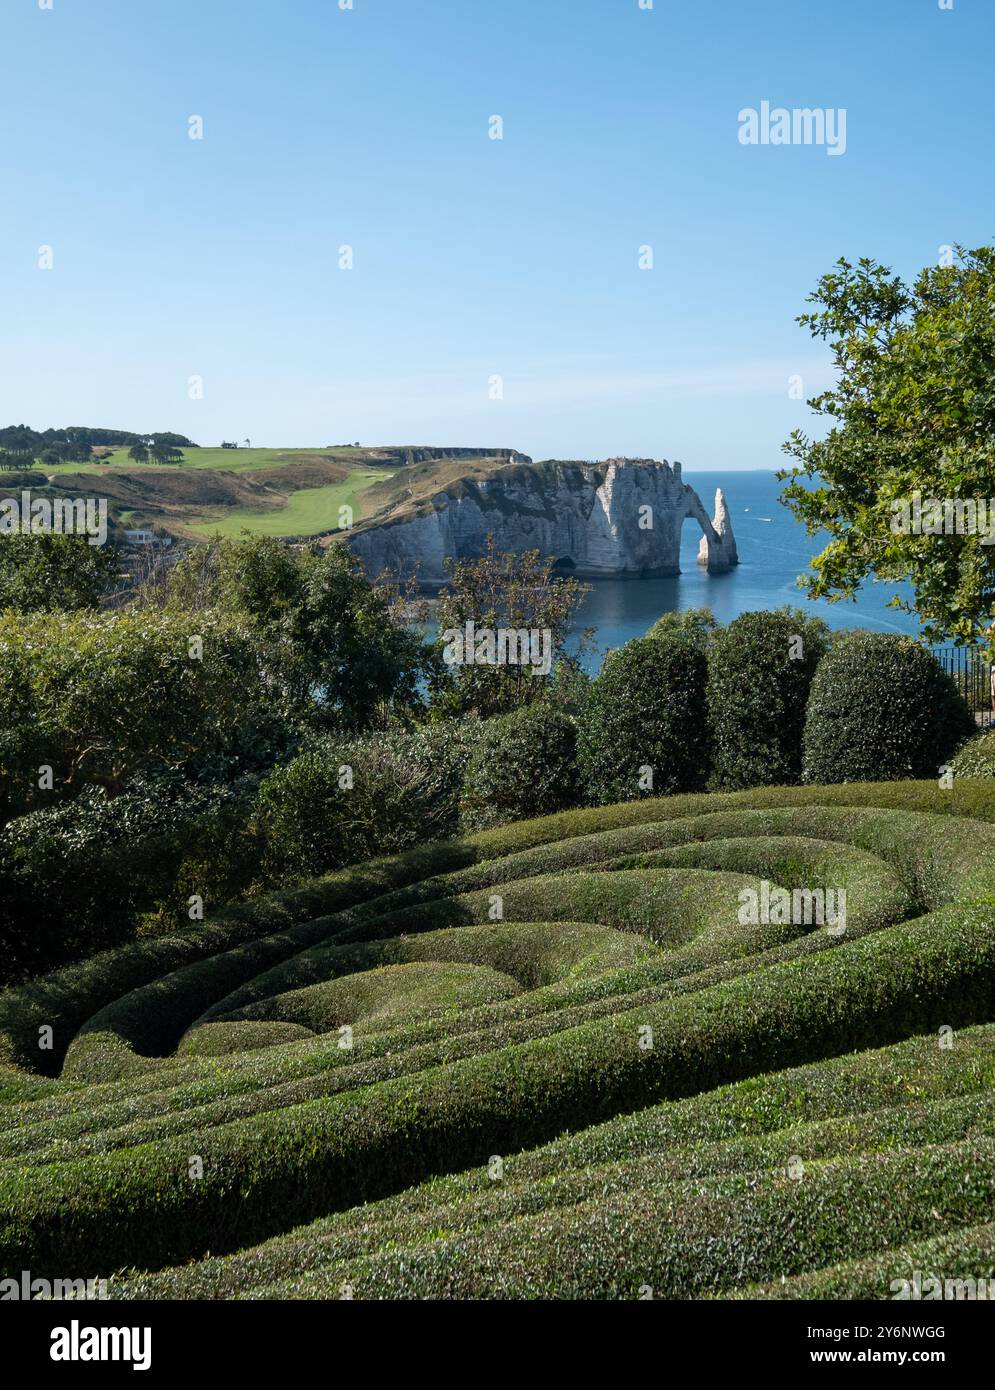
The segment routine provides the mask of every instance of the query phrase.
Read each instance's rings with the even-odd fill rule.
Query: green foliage
[[[212,780],[212,774],[250,769],[271,760],[282,736],[267,700],[268,689],[255,643],[244,625],[222,616],[144,613],[21,615],[10,612],[0,616],[0,820],[76,796],[86,786],[98,786],[113,796],[140,772],[173,769],[196,781]],[[52,787],[48,790],[42,768],[51,768]]]
[[[466,825],[475,827],[538,816],[569,808],[578,801],[580,792],[577,765],[577,728],[574,719],[545,704],[523,707],[507,715],[483,722],[465,774],[462,815]]]
[[[950,677],[941,668],[929,651],[909,638],[859,631],[839,635],[818,667],[811,688],[804,733],[804,779],[809,782],[826,783],[939,776],[939,769],[976,725]]]
[[[676,631],[682,633],[706,651],[718,627],[717,621],[709,608],[693,608],[665,613],[659,617],[645,635],[652,638]]]
[[[446,730],[379,734],[349,741],[321,743],[270,774],[260,786],[256,819],[264,847],[264,863],[268,874],[313,875],[380,854],[398,852],[422,841],[440,839],[457,833],[461,785],[461,750],[457,742],[446,749]]]
[[[251,849],[240,841],[249,801],[234,788],[185,785],[178,777],[138,778],[114,799],[92,786],[75,799],[13,820],[0,833],[0,936],[5,944],[0,979],[3,984],[51,968],[67,960],[91,955],[132,936],[140,914],[156,910],[172,925],[189,924],[188,893],[198,893],[208,911],[236,890],[251,871]]]
[[[808,299],[818,307],[798,319],[814,336],[830,341],[838,374],[836,385],[808,402],[814,411],[829,418],[829,432],[817,441],[796,430],[784,449],[797,462],[782,498],[810,532],[829,531],[830,541],[814,561],[805,585],[813,597],[852,597],[865,577],[910,581],[916,594],[912,608],[923,621],[927,638],[977,641],[991,622],[991,596],[995,581],[995,554],[986,541],[986,527],[964,534],[918,534],[901,528],[901,519],[917,493],[924,502],[962,499],[985,502],[995,495],[995,319],[995,248],[959,249],[957,264],[925,267],[911,287],[874,260],[862,259],[855,266],[842,258]]]
[[[499,555],[490,536],[482,557],[450,564],[450,581],[439,597],[437,620],[440,638],[436,648],[437,661],[430,680],[434,709],[450,717],[474,712],[484,719],[539,701],[549,699],[576,674],[577,658],[566,654],[566,645],[573,619],[589,586],[554,572],[553,557],[541,558],[538,551]],[[517,649],[517,662],[469,661],[465,636],[469,623],[476,633],[504,630],[537,635],[537,649],[528,648],[532,665],[522,661],[526,651]],[[543,675],[536,673],[544,644],[550,665]],[[580,636],[581,650],[587,645],[591,634],[586,629]]]
[[[92,546],[85,536],[39,533],[34,534],[0,535],[0,609],[14,609],[23,612],[48,612],[97,608],[118,574],[119,560],[110,546]]]
[[[975,778],[995,778],[995,730],[977,736],[968,740],[953,757],[950,764],[955,776]]]
[[[778,612],[746,612],[712,634],[708,651],[708,711],[713,736],[711,785],[724,789],[796,783],[802,779],[802,738],[809,690],[817,665],[830,643],[826,625],[798,610],[784,609]]]
[[[571,1030],[569,1050],[553,1035],[361,1089],[216,1126],[198,1138],[205,1176],[196,1183],[188,1179],[189,1135],[161,1139],[126,1150],[0,1173],[0,1198],[8,1218],[0,1238],[0,1255],[7,1266],[22,1258],[31,1269],[117,1268],[139,1260],[154,1265],[232,1246],[231,1195],[238,1191],[238,1234],[242,1243],[410,1183],[431,1172],[484,1163],[488,1154],[511,1151],[640,1106],[692,1095],[746,1076],[928,1031],[939,1016],[956,1027],[986,1016],[995,977],[995,949],[990,910],[961,908],[873,934],[853,943],[677,1000],[612,1015]],[[969,1214],[993,1199],[990,1175],[980,1189],[961,1189],[960,1211]],[[639,1027],[653,1028],[652,1049],[638,1047]],[[812,1253],[833,1256],[837,1246],[823,1238]],[[717,1230],[724,1214],[721,1204],[708,1221],[708,1231]],[[840,1226],[853,1226],[853,1212],[841,1209]],[[65,1198],[71,1198],[74,1220],[65,1223]]]
[[[272,537],[248,536],[239,539],[223,538],[188,552],[171,573],[167,604],[170,610],[188,612],[215,608],[249,623],[261,640],[287,716],[315,730],[358,730],[385,725],[392,716],[421,708],[418,683],[428,657],[417,634],[406,628],[389,595],[370,586],[357,562],[344,547],[292,549]]]
[[[359,1297],[634,1297],[643,1282],[676,1299],[775,1288],[818,1272],[835,1297],[870,1285],[865,1263],[896,1245],[976,1229],[988,1220],[994,1191],[988,1148],[995,1143],[995,1025],[988,1023],[995,980],[995,781],[956,779],[949,791],[933,782],[758,789],[567,811],[340,871],[294,892],[260,897],[165,938],[129,943],[0,994],[0,1259],[8,1267],[86,1276],[131,1268],[111,1286],[119,1297],[329,1296],[347,1282]],[[741,889],[762,882],[848,892],[847,931],[839,938],[820,925],[741,922]],[[203,1158],[204,1178],[190,1181],[190,1154]],[[55,1030],[52,1050],[37,1047],[45,1024]],[[66,1057],[58,1083],[39,1077]]]
[[[657,637],[637,639],[608,654],[600,674],[593,684],[581,724],[579,754],[582,780],[589,799],[602,804],[644,796],[698,789],[705,784],[709,768],[710,740],[705,703],[706,659],[698,641],[678,630]]]

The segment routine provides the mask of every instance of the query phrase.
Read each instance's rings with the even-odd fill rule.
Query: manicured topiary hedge
[[[463,819],[468,828],[549,814],[574,806],[580,797],[577,763],[577,725],[571,717],[542,702],[482,723],[476,745],[465,769],[463,793]]]
[[[950,766],[955,776],[973,778],[995,778],[995,732],[987,732],[965,742],[951,760]]]
[[[0,1069],[0,1268],[86,1278],[131,1269],[111,1285],[118,1296],[333,1296],[346,1284],[356,1297],[541,1296],[608,1298],[721,1296],[824,1275],[834,1296],[864,1288],[890,1248],[984,1225],[990,1212],[995,1134],[995,780],[938,781],[689,794],[558,813],[342,871],[290,892],[230,910],[173,937],[126,946],[0,995],[7,1064]],[[830,891],[846,893],[846,919],[744,917],[743,902],[780,888],[808,904]],[[36,1044],[53,1027],[52,1049]]]
[[[712,734],[711,786],[730,790],[761,785],[780,785],[800,782],[802,769],[802,739],[809,691],[816,668],[828,646],[828,631],[822,623],[800,612],[788,609],[775,612],[748,612],[713,633],[708,650],[708,711]]]
[[[608,653],[601,672],[592,687],[581,723],[579,754],[582,781],[589,799],[602,804],[654,795],[700,789],[707,781],[710,757],[710,733],[705,709],[706,659],[701,644],[677,629],[630,642],[622,648]]]
[[[908,637],[857,631],[838,635],[815,673],[805,719],[803,777],[809,783],[835,783],[873,779],[886,780],[935,776],[976,724],[952,681],[927,649]]]

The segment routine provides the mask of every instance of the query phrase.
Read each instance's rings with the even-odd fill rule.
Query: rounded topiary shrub
[[[995,778],[995,731],[990,731],[966,742],[951,760],[951,765],[955,776],[978,778]]]
[[[678,630],[655,637],[637,639],[608,654],[598,679],[594,682],[581,723],[578,750],[582,781],[588,798],[598,804],[703,788],[708,778],[710,743],[706,704],[706,659],[700,644]]]
[[[926,648],[906,637],[857,631],[839,635],[815,672],[809,700],[804,733],[803,779],[813,784],[932,777],[976,725],[953,682]]]
[[[270,774],[261,784],[256,810],[257,827],[264,845],[264,870],[270,880],[287,873],[308,877],[368,858],[399,852],[420,842],[446,838],[457,834],[463,758],[447,756],[444,740],[434,730],[411,733],[387,733],[340,741],[326,740]]]
[[[774,612],[747,612],[712,634],[708,652],[708,706],[712,735],[712,787],[733,790],[758,786],[799,783],[802,771],[802,744],[808,696],[817,665],[827,649],[830,635],[824,623],[796,610],[784,609]]]
[[[580,796],[577,763],[577,728],[574,719],[549,705],[541,702],[483,722],[466,769],[463,798],[463,821],[467,829],[554,813],[576,804]]]

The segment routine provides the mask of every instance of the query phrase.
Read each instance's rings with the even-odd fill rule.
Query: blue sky
[[[344,11],[335,0],[50,0],[2,1],[0,291],[6,328],[0,364],[0,422],[180,430],[205,445],[248,436],[257,445],[418,443],[514,446],[536,457],[656,456],[682,460],[687,469],[778,467],[786,434],[812,417],[788,392],[788,376],[801,375],[807,396],[828,382],[828,354],[793,322],[807,293],[838,256],[874,255],[907,274],[936,259],[940,245],[992,240],[994,0],[833,0],[655,0],[650,11],[634,0],[356,0]],[[775,106],[847,109],[847,151],[740,144],[738,113],[767,99]],[[353,247],[354,269],[339,270],[339,246]],[[503,117],[504,139],[488,139],[490,116]],[[192,115],[203,117],[204,139],[187,138]],[[39,246],[52,246],[52,270],[38,269]],[[653,247],[653,270],[637,268],[642,245]],[[203,378],[203,399],[188,398],[193,376]],[[491,378],[503,379],[503,399],[492,399]]]

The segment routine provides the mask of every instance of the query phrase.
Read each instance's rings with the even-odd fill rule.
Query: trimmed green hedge
[[[709,773],[710,736],[705,704],[707,661],[699,644],[677,629],[657,637],[638,639],[608,653],[599,676],[593,684],[581,719],[579,754],[582,781],[589,799],[601,805],[647,796],[703,789]]]
[[[776,612],[746,612],[713,633],[708,650],[708,713],[713,736],[711,786],[732,790],[762,785],[780,785],[800,782],[802,771],[802,741],[808,697],[815,671],[830,642],[826,625],[797,610],[786,609]]]
[[[566,1125],[584,1124],[670,1096],[688,1095],[755,1072],[897,1038],[944,1024],[955,1027],[986,1017],[995,983],[995,920],[992,909],[955,908],[878,932],[826,953],[771,968],[760,975],[580,1027],[561,1034],[340,1096],[215,1128],[196,1137],[205,1176],[189,1177],[190,1135],[38,1169],[0,1172],[0,1264],[23,1258],[37,1272],[107,1271],[135,1261],[152,1266],[231,1246],[230,1202],[238,1192],[240,1245],[338,1207],[379,1196],[429,1174],[487,1161],[487,1156],[551,1137]],[[653,1028],[653,1048],[640,1049],[640,1029]]]
[[[577,764],[577,727],[574,719],[543,703],[538,703],[481,724],[476,744],[466,767],[463,790],[462,817],[465,826],[476,827],[554,813],[575,805],[581,796]]]
[[[950,678],[928,650],[910,638],[859,631],[839,634],[815,673],[807,710],[804,734],[803,777],[809,783],[839,783],[852,781],[936,777],[966,736],[975,731],[974,719]]]
[[[172,937],[124,947],[0,996],[9,1054],[64,1070],[58,1081],[0,1065],[0,1264],[83,1278],[135,1265],[145,1271],[120,1283],[124,1296],[311,1296],[349,1282],[358,1296],[494,1295],[493,1269],[507,1272],[505,1294],[630,1297],[633,1278],[664,1296],[715,1296],[838,1268],[884,1253],[886,1240],[915,1241],[984,1222],[988,1187],[953,1180],[965,1140],[979,1152],[995,1135],[995,851],[995,783],[955,776],[952,787],[931,783],[780,788],[647,799],[511,824],[338,873],[289,894],[261,898]],[[847,891],[846,934],[803,918],[755,922],[742,915],[743,894],[766,885],[806,893]],[[939,1201],[927,1208],[924,1185],[901,1167],[909,1154],[930,1154]],[[58,1022],[53,1051],[34,1058],[39,1026]],[[874,1228],[887,1181],[901,1197]]]

